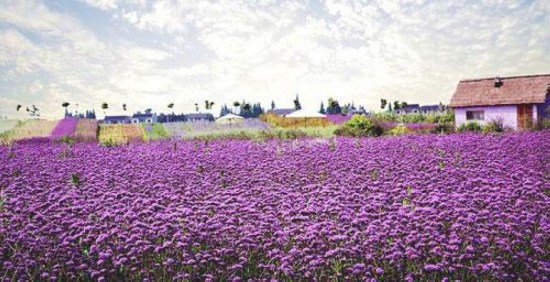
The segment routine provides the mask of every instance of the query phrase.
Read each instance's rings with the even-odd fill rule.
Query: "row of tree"
[[[404,108],[408,106],[408,103],[404,101],[393,101],[393,109],[392,107],[392,103],[387,103],[389,102],[385,99],[381,99],[381,109],[385,109],[387,105],[388,107],[387,111],[391,112],[394,110],[398,110]]]
[[[232,109],[225,105],[221,106],[220,117],[230,113],[234,114],[238,114],[246,118],[250,118],[257,117],[265,112],[259,103],[240,102],[234,101]],[[326,114],[346,114],[351,111],[365,111],[363,106],[356,107],[353,102],[341,106],[337,100],[329,97],[326,109],[325,104],[321,102],[319,113]],[[73,112],[68,112],[68,108],[71,104],[68,102],[63,102],[61,107],[65,108],[65,117],[88,118],[96,118],[95,111],[93,110],[88,110],[83,113]],[[401,101],[396,101],[390,102],[386,99],[381,99],[381,109],[386,109],[390,112],[407,107],[408,106],[407,102]],[[31,116],[40,117],[40,110],[34,105],[26,107],[26,112]],[[294,110],[298,110],[302,109],[298,94],[296,94],[296,98],[293,100]],[[206,100],[204,102],[204,109],[211,111],[216,102]],[[109,108],[109,104],[105,102],[101,104],[101,108],[105,113]],[[194,103],[195,111],[198,112],[200,111],[199,103]],[[174,103],[170,103],[166,106],[171,111],[174,107]],[[274,101],[271,101],[271,108],[273,111],[276,107]],[[127,104],[123,103],[122,108],[123,111],[127,111]],[[17,111],[20,111],[23,106],[21,105],[17,105]],[[166,116],[169,122],[171,116],[174,116],[174,114]]]
[[[256,118],[260,116],[260,115],[264,113],[264,109],[261,107],[260,103],[256,103],[252,104],[248,102],[243,101],[242,103],[237,101],[236,100],[233,104],[234,110],[229,108],[227,105],[222,105],[220,113],[220,117],[229,114],[237,114],[237,113],[241,116],[245,118]]]
[[[324,114],[347,114],[352,111],[358,111],[365,112],[365,110],[363,106],[356,107],[354,103],[350,103],[342,105],[341,107],[339,103],[336,99],[330,98],[329,97],[326,109],[325,106],[323,102],[321,102],[319,113]]]
[[[28,116],[35,117],[40,117],[40,110],[41,109],[37,108],[34,104],[30,106],[26,106],[26,112],[30,115]],[[22,108],[23,106],[20,104],[19,103],[16,107],[16,110],[19,112]]]

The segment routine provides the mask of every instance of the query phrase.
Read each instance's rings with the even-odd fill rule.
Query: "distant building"
[[[396,109],[393,111],[397,114],[405,114],[414,113],[418,113],[420,112],[420,108],[419,104],[409,104],[411,105],[407,105],[398,109]]]
[[[157,121],[157,116],[156,114],[148,113],[136,113],[135,115],[134,113],[131,119],[131,123],[153,123]]]
[[[164,114],[162,113],[157,116],[157,122],[161,123],[172,122],[185,122],[185,115],[183,114],[173,114],[175,113],[169,114]]]
[[[105,116],[105,117],[102,122],[104,124],[126,124],[130,123],[131,120],[129,116]]]
[[[285,109],[276,109],[268,110],[267,113],[270,113],[275,114],[279,116],[284,117],[289,114],[294,113],[292,112],[297,111],[293,108],[287,108]]]
[[[347,113],[347,115],[352,115],[350,116],[357,115],[368,115],[368,113],[363,109],[352,109],[354,110],[349,110]]]
[[[450,106],[454,109],[456,127],[470,121],[475,121],[483,124],[494,120],[498,120],[502,121],[503,125],[513,128],[526,128],[530,126],[539,118],[548,117],[549,113],[550,99],[550,74],[536,75],[509,77],[503,77],[463,80],[459,82],[456,91],[451,100]]]
[[[212,114],[208,113],[193,113],[191,114],[185,114],[185,121],[191,122],[194,121],[213,121],[215,120]]]
[[[418,107],[418,111],[421,113],[431,113],[440,112],[444,110],[443,106],[441,105],[426,105]]]

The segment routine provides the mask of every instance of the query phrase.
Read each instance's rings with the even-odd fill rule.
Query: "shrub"
[[[482,129],[481,125],[478,122],[472,121],[464,123],[458,128],[458,132],[478,132],[482,130]]]
[[[539,130],[550,129],[550,118],[542,118],[536,121],[534,128],[535,130]]]
[[[372,120],[367,117],[363,115],[354,115],[350,120],[345,123],[340,127],[334,131],[334,135],[347,136],[355,136],[353,137],[362,136],[379,136],[384,133],[384,129],[377,120]]]
[[[497,133],[504,132],[504,128],[503,121],[502,119],[497,119],[489,121],[487,124],[486,124],[482,126],[482,130],[484,133],[499,132]]]
[[[455,131],[455,127],[454,123],[450,122],[446,122],[446,123],[439,122],[436,127],[435,130],[436,133],[440,133],[443,134],[452,133]]]
[[[399,135],[403,135],[409,132],[408,128],[405,125],[401,124],[391,129],[389,132],[390,135],[395,135],[395,136]]]
[[[329,126],[333,124],[326,118],[306,118],[308,119],[300,118],[288,118],[279,116],[273,113],[268,113],[260,115],[260,120],[261,120],[273,126],[280,127],[288,128],[305,127],[305,126],[309,127],[311,126],[316,127]]]

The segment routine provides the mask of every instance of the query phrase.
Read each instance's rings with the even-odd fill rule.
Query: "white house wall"
[[[494,106],[472,107],[467,107],[455,108],[455,123],[457,127],[467,122],[466,117],[466,111],[484,110],[484,120],[476,121],[481,124],[485,124],[493,120],[502,120],[504,126],[513,128],[517,128],[517,105],[508,105],[506,106]],[[534,113],[534,118],[536,115]]]

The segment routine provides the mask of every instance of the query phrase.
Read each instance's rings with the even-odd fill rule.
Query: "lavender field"
[[[499,135],[468,134],[362,138],[301,139],[290,141],[161,141],[116,147],[103,147],[93,143],[55,144],[44,141],[28,142],[0,147],[0,276],[5,280],[201,280],[346,280],[499,280],[548,281],[550,277],[550,186],[550,134],[549,130]]]

